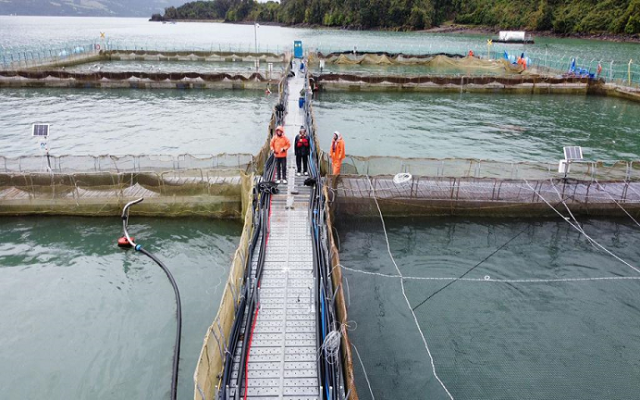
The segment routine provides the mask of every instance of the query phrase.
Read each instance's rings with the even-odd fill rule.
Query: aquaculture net
[[[321,60],[328,64],[327,71],[333,71],[332,65],[359,66],[420,66],[430,71],[442,73],[457,74],[461,73],[475,75],[487,74],[500,75],[520,74],[525,71],[521,65],[515,65],[504,59],[489,60],[476,57],[465,57],[441,54],[420,56],[403,54],[373,53],[358,53],[354,54],[344,53],[332,53],[325,56],[321,54],[312,54],[309,61],[316,64]],[[418,70],[402,71],[401,72],[418,73]],[[369,69],[364,72],[376,72]]]
[[[485,178],[508,179],[527,179],[534,180],[564,177],[564,169],[559,173],[559,162],[552,163],[538,162],[505,162],[475,159],[456,159],[412,158],[371,156],[367,157],[348,155],[343,161],[341,173],[351,175],[394,175],[400,173],[409,173],[416,176],[454,178]],[[567,177],[578,180],[628,181],[640,180],[640,161],[583,161],[569,163]],[[330,162],[326,152],[323,157],[325,163]]]
[[[53,156],[8,158],[0,156],[0,213],[16,215],[34,214],[103,215],[119,215],[124,202],[143,197],[145,201],[135,211],[143,215],[166,216],[180,216],[195,215],[217,217],[241,217],[242,184],[253,167],[253,156],[245,154],[228,155],[224,154],[216,156],[154,156],[150,155],[130,156]]]
[[[640,386],[637,380],[637,352],[640,346],[634,327],[640,293],[640,253],[634,245],[640,237],[637,224],[630,218],[611,220],[572,218],[555,196],[543,194],[562,213],[551,219],[442,219],[392,218],[374,205],[375,218],[365,219],[337,212],[335,217],[342,270],[348,290],[349,319],[355,322],[350,336],[362,360],[354,362],[358,391],[360,399],[411,398],[455,399],[633,399]],[[381,196],[372,182],[369,187],[378,200]]]
[[[77,155],[63,155],[59,156],[51,155],[11,157],[0,156],[0,172],[8,173],[23,172],[52,172],[56,173],[79,172],[139,172],[200,169],[236,169],[249,170],[253,164],[253,155],[247,154],[192,155],[186,154],[177,156],[169,155],[123,155],[117,156],[111,155],[87,156]]]
[[[239,245],[235,253],[220,305],[215,318],[206,333],[194,375],[194,398],[200,400],[214,399],[219,386],[219,375],[223,368],[228,337],[235,317],[235,310],[242,294],[243,276],[249,249],[249,243],[253,230],[253,210],[250,204],[253,200],[254,179],[252,175],[250,178],[244,180],[241,194],[242,198],[244,225]]]
[[[591,162],[570,164],[566,174],[558,171],[558,164],[532,163],[513,163],[458,159],[407,159],[388,157],[347,157],[343,163],[341,176],[330,178],[334,196],[334,208],[339,214],[377,215],[374,198],[385,213],[395,216],[436,216],[539,217],[556,215],[544,200],[548,198],[554,206],[565,206],[578,214],[607,215],[638,215],[640,203],[640,176],[637,162],[617,162],[613,163]]]

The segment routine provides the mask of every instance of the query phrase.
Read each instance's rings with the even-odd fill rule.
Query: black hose
[[[241,340],[243,344],[240,356],[240,367],[238,371],[235,398],[239,398],[242,387],[245,370],[245,362],[247,354],[247,342],[251,334],[250,330],[258,300],[256,294],[260,279],[265,255],[266,240],[268,229],[269,203],[271,194],[276,193],[278,187],[270,183],[274,170],[274,158],[272,154],[266,161],[261,181],[255,186],[253,194],[253,223],[254,231],[249,246],[248,256],[245,262],[245,270],[243,276],[243,291],[242,299],[236,310],[234,322],[230,334],[229,349],[235,349]],[[228,396],[227,389],[231,379],[231,375],[235,354],[235,350],[226,351],[221,384],[218,393],[218,398],[227,400]],[[262,234],[262,240],[259,247],[258,264],[255,281],[251,275],[252,263],[260,234]],[[241,339],[241,326],[246,317],[246,331]]]
[[[174,290],[176,303],[176,315],[177,319],[176,336],[174,347],[173,367],[171,389],[171,399],[176,400],[177,396],[177,389],[179,365],[179,361],[181,342],[182,315],[181,308],[181,299],[177,283],[169,270],[159,259],[139,245],[137,245],[135,249],[153,260],[162,268],[169,280]]]

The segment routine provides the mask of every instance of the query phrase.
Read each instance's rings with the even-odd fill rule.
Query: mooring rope
[[[571,218],[574,222],[576,227],[588,240],[592,245],[595,245],[594,240],[588,235],[586,233],[582,227],[579,222],[573,214],[568,206],[565,201],[565,200],[558,190],[553,181],[553,177],[549,179],[551,185],[559,199],[559,200],[567,211]]]
[[[505,283],[509,284],[514,283],[552,283],[575,282],[606,281],[640,280],[640,276],[623,276],[601,277],[577,278],[554,278],[542,279],[538,278],[524,279],[495,279],[488,276],[481,278],[469,278],[447,277],[425,277],[407,276],[393,275],[367,271],[352,268],[341,265],[341,268],[348,271],[365,275],[374,276],[385,278],[394,279],[433,281],[458,281],[476,283]]]
[[[452,395],[437,374],[433,357],[423,332],[418,322],[417,318],[405,291],[404,280],[400,278],[402,293],[409,309],[413,317],[414,321],[423,341],[426,350],[429,356],[432,370],[435,378],[440,384],[450,399],[454,400]],[[388,252],[392,262],[397,270],[399,276],[402,278],[402,274],[395,260],[391,251],[390,244],[386,228],[386,225],[375,193],[375,189],[368,175],[366,175],[368,181],[372,191],[373,198],[379,213],[385,237]]]
[[[542,200],[556,213],[568,223],[575,229],[582,234],[593,244],[608,254],[612,256],[621,262],[640,274],[640,270],[618,256],[596,241],[592,238],[579,226],[571,222],[570,218],[566,217],[555,208],[537,191],[530,185],[528,181],[524,180],[527,186]],[[567,207],[567,206],[563,199],[561,198],[563,204]]]
[[[617,200],[609,193],[601,185],[598,181],[599,180],[595,180],[599,190],[603,192],[629,217],[636,225],[640,227],[640,223],[620,204],[618,200]]]
[[[376,400],[369,380],[368,375],[364,366],[364,364],[361,358],[356,346],[355,346],[352,341],[351,344],[354,349],[356,353],[364,373],[365,379],[367,383],[368,387],[372,400]]]

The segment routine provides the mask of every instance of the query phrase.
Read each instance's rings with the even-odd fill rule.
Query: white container
[[[525,32],[523,31],[500,31],[499,34],[499,40],[502,41],[525,41]]]

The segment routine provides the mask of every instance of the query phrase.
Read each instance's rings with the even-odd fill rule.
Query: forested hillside
[[[154,15],[153,19],[214,19],[232,22],[248,21],[275,22],[289,25],[306,24],[363,29],[377,28],[390,29],[425,29],[440,25],[445,22],[501,28],[552,31],[559,34],[586,33],[640,34],[640,0],[427,0],[283,0],[279,3],[274,2],[260,3],[250,0],[215,0],[191,2],[177,8],[166,8],[164,16]]]

